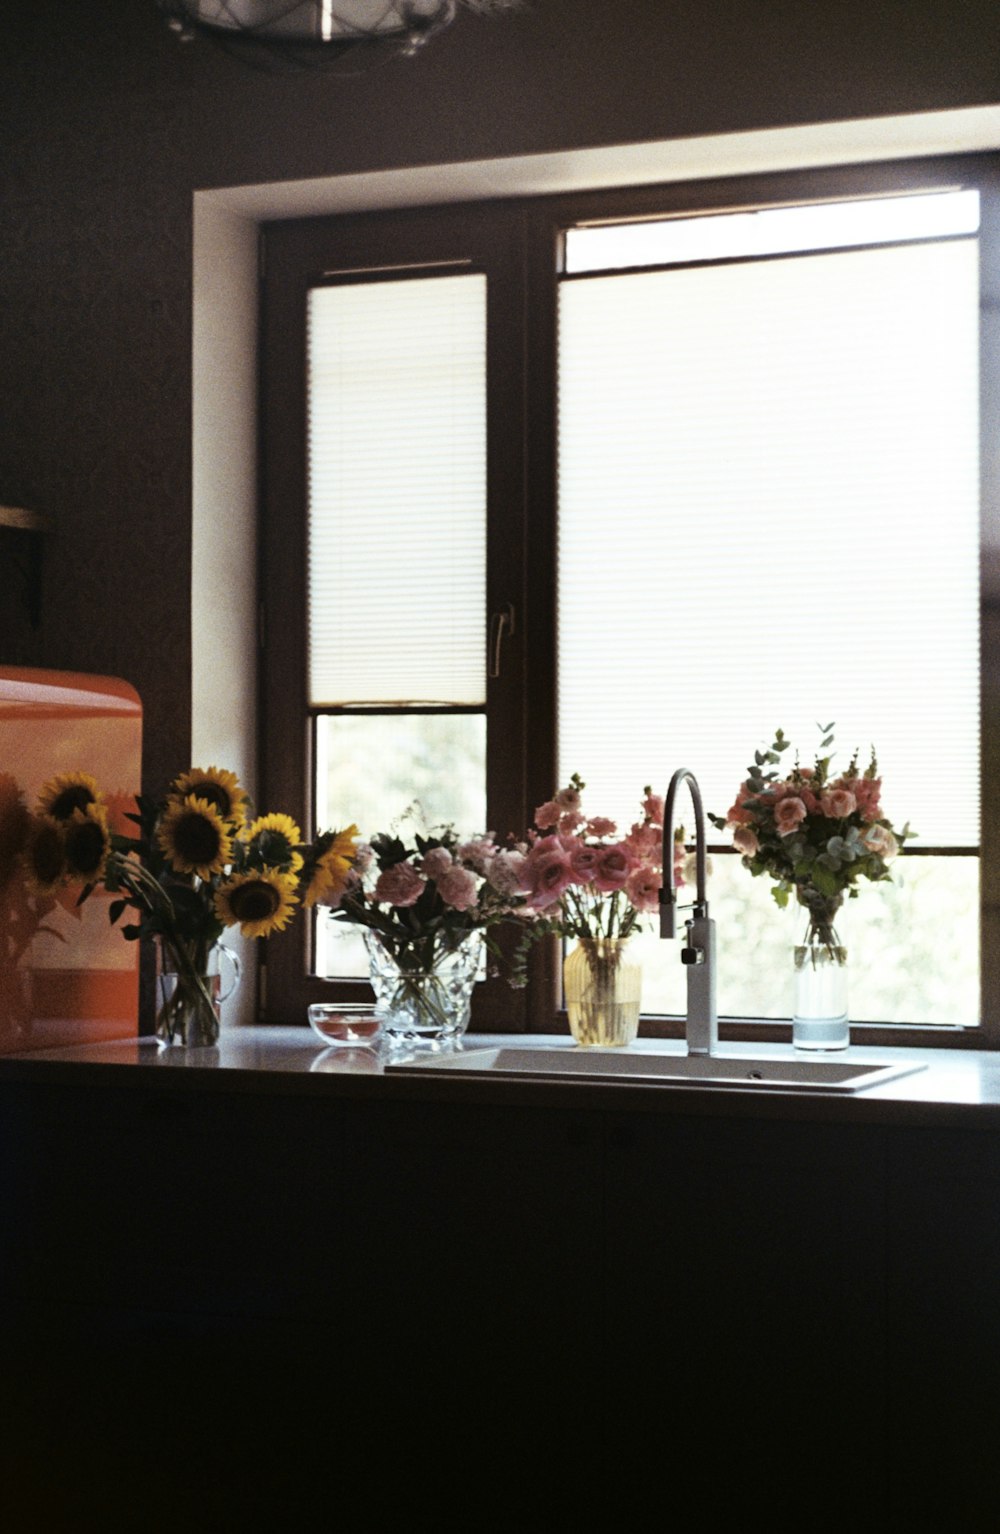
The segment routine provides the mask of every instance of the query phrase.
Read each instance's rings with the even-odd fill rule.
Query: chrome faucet
[[[687,967],[687,1001],[686,1038],[688,1053],[692,1055],[712,1055],[718,1047],[718,1026],[716,996],[716,963],[715,922],[709,918],[706,890],[707,878],[707,852],[704,813],[700,790],[693,773],[682,767],[671,778],[664,809],[662,862],[664,883],[660,891],[660,937],[672,939],[676,936],[676,911],[690,908],[694,914],[686,921],[687,942],[681,952],[681,960]],[[694,808],[696,828],[696,896],[693,906],[679,907],[674,879],[673,858],[677,792],[684,780],[688,784]]]

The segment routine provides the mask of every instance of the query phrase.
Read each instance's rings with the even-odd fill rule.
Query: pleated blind
[[[883,775],[883,805],[896,824],[910,820],[922,846],[975,847],[979,838],[978,437],[978,260],[976,239],[965,239],[563,280],[559,308],[559,719],[561,779],[582,772],[591,813],[629,816],[644,783],[663,792],[675,767],[688,766],[699,779],[707,809],[727,810],[756,748],[768,745],[779,725],[809,763],[820,743],[817,725],[835,721],[835,768],[875,745]]]
[[[317,708],[345,705],[476,705],[485,698],[485,276],[465,273],[315,288],[308,302],[308,582],[309,700]]]

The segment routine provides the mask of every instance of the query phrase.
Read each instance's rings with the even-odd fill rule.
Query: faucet
[[[691,909],[693,914],[686,922],[687,940],[680,957],[687,968],[687,996],[686,1041],[689,1055],[712,1055],[718,1048],[718,1028],[715,975],[716,969],[715,922],[709,918],[706,892],[707,874],[707,854],[704,813],[700,790],[693,773],[681,767],[671,777],[664,810],[662,859],[664,883],[660,890],[660,937],[672,939],[676,936],[676,913],[678,909]],[[679,907],[674,879],[673,858],[676,817],[675,801],[678,790],[686,780],[694,807],[696,827],[696,896],[693,906]]]

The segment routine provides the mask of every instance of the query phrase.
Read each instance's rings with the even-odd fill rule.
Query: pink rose
[[[541,830],[547,830],[553,828],[558,822],[561,812],[559,804],[554,800],[550,800],[537,808],[534,815],[535,825]]]
[[[571,867],[576,880],[581,883],[590,883],[595,877],[598,865],[599,849],[586,843],[577,842],[575,846],[567,848]]]
[[[744,856],[753,857],[759,849],[758,839],[753,829],[747,826],[737,826],[733,832],[733,846]]]
[[[656,912],[659,904],[660,876],[657,870],[648,865],[641,865],[630,873],[624,886],[626,895],[633,907],[644,913]]]
[[[587,822],[587,831],[589,835],[598,838],[608,837],[614,835],[617,829],[615,822],[605,817],[595,817]]]
[[[559,791],[555,796],[555,800],[562,813],[579,812],[581,801],[581,795],[579,790],[570,786]]]
[[[642,809],[648,820],[662,827],[664,812],[664,799],[662,795],[650,794],[642,800]]]
[[[522,872],[522,887],[534,909],[543,909],[559,901],[566,888],[575,881],[568,853],[553,835],[536,842],[525,857]]]
[[[628,877],[635,867],[635,858],[624,843],[619,843],[599,849],[597,865],[593,882],[594,888],[604,893],[611,893],[624,887]]]
[[[888,862],[898,854],[899,848],[895,836],[883,825],[877,823],[872,825],[866,830],[862,839],[866,849]]]
[[[456,855],[461,860],[470,865],[479,873],[485,873],[490,861],[496,852],[496,848],[492,833],[485,836],[473,839],[458,846]]]
[[[662,853],[662,828],[651,822],[643,824],[634,824],[623,841],[637,861],[659,864]]]
[[[510,850],[501,850],[490,861],[487,872],[487,877],[490,884],[498,893],[509,896],[522,891],[523,885],[523,869],[526,855],[518,851]]]
[[[753,820],[752,812],[748,809],[743,808],[743,801],[753,795],[748,782],[742,785],[733,805],[726,814],[727,825],[748,824]]]
[[[789,796],[778,800],[774,807],[774,818],[776,828],[780,836],[787,836],[792,834],[806,816],[806,807],[801,798],[797,796]]]
[[[420,865],[423,873],[430,878],[437,880],[452,866],[453,861],[451,853],[444,847],[437,847],[429,850],[424,856]]]
[[[842,787],[832,787],[822,794],[820,804],[823,814],[832,819],[844,819],[855,811],[857,802],[854,793]]]
[[[374,890],[374,898],[376,902],[384,902],[397,907],[408,907],[415,904],[427,883],[409,861],[404,861],[391,866],[380,874]]]
[[[436,880],[438,892],[445,904],[459,911],[471,910],[477,903],[477,880],[472,871],[454,863]]]
[[[858,810],[866,821],[874,821],[879,819],[882,813],[880,802],[881,782],[880,778],[871,778],[863,777],[854,780],[852,785],[856,800]]]

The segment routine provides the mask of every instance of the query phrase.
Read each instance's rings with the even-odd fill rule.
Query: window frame
[[[259,579],[261,621],[258,754],[262,802],[283,803],[302,827],[312,827],[312,714],[307,701],[306,648],[306,301],[309,288],[341,273],[347,281],[436,273],[448,268],[485,271],[487,278],[487,615],[513,606],[515,631],[505,637],[500,675],[487,677],[486,728],[497,744],[487,759],[487,802],[496,829],[526,824],[524,671],[530,636],[524,613],[524,526],[523,333],[519,311],[523,262],[523,220],[485,204],[471,206],[274,222],[264,232],[266,274],[261,282],[261,365],[259,375],[261,425]],[[259,1011],[262,1022],[302,1022],[311,1001],[360,999],[370,993],[367,980],[325,979],[311,973],[313,921],[306,920],[267,940],[262,955]],[[476,990],[477,1024],[498,1031],[523,1031],[524,1000],[493,979]]]
[[[284,222],[264,227],[268,272],[262,299],[260,591],[266,636],[261,651],[261,783],[267,802],[282,802],[310,828],[308,712],[305,705],[305,293],[311,278],[331,265],[317,250],[333,251],[338,269],[432,266],[461,250],[488,274],[487,615],[512,602],[518,619],[514,636],[506,642],[501,677],[488,682],[488,733],[502,748],[488,746],[487,796],[489,825],[501,835],[529,826],[534,806],[552,795],[556,770],[556,739],[557,295],[565,229],[571,226],[970,186],[981,191],[980,468],[983,524],[994,507],[1000,519],[1000,431],[1000,155],[974,154],[804,171],[793,171]],[[1000,822],[984,791],[1000,758],[1000,597],[980,585],[981,685],[981,1014],[979,1026],[855,1024],[855,1041],[880,1045],[1000,1048],[1000,876],[994,874]],[[554,942],[535,947],[526,994],[493,980],[477,989],[471,1028],[477,1031],[568,1032],[564,1011],[559,1008],[560,955]],[[260,1017],[267,1022],[302,1022],[309,1000],[360,998],[368,982],[324,980],[308,973],[311,922],[266,940]],[[720,1019],[720,1039],[789,1042],[792,1023]],[[683,1038],[684,1018],[643,1017],[641,1033],[648,1037]],[[720,844],[713,855],[734,855]]]

